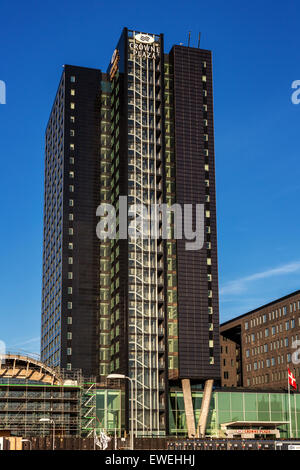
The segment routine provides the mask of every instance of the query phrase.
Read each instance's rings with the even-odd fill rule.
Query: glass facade
[[[105,429],[108,434],[114,434],[116,433],[119,438],[123,434],[121,434],[124,429],[125,422],[125,418],[124,393],[119,390],[106,390],[97,390],[96,395],[96,411],[97,423],[96,427],[99,429]]]
[[[212,395],[210,406],[206,432],[207,435],[217,437],[225,437],[224,432],[222,430],[222,424],[236,422],[252,422],[255,429],[254,423],[269,422],[282,423],[275,427],[280,430],[280,438],[286,438],[290,437],[288,420],[289,422],[288,393],[282,393],[226,392],[215,391]],[[170,434],[182,436],[187,435],[183,396],[183,392],[174,390],[170,392],[169,403],[169,414]],[[291,397],[291,416],[293,437],[300,437],[300,394],[293,394]],[[197,427],[203,394],[203,391],[192,391],[193,402],[195,417],[195,424]]]

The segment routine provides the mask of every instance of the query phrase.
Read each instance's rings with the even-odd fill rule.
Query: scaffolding
[[[82,435],[88,437],[92,437],[95,435],[95,431],[97,427],[96,403],[97,387],[95,381],[90,383],[83,383],[81,389],[81,429]]]
[[[80,388],[72,386],[58,385],[36,384],[29,383],[26,379],[22,384],[8,379],[6,384],[0,383],[0,434],[11,434],[9,435],[28,437],[37,436],[41,437],[50,435],[55,431],[55,436],[80,436],[80,424],[79,401]]]
[[[80,399],[81,371],[75,370],[71,372],[60,369],[54,369],[42,363],[38,359],[27,356],[22,353],[7,353],[0,362],[0,435],[7,435],[29,437],[37,436],[41,437],[53,434],[57,436],[80,436]]]

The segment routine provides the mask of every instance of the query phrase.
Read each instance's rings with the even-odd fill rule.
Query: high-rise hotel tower
[[[174,45],[169,54],[164,54],[163,36],[124,29],[106,72],[81,67],[65,66],[46,132],[44,239],[42,316],[42,360],[51,365],[69,368],[82,368],[84,374],[104,378],[111,373],[126,375],[131,379],[132,387],[127,390],[127,422],[130,422],[129,410],[133,411],[134,426],[137,434],[162,435],[168,432],[168,397],[170,388],[183,387],[187,417],[192,409],[191,386],[219,382],[220,374],[217,248],[212,76],[211,52],[197,48]],[[138,227],[141,236],[128,238],[123,213],[134,204],[143,204],[146,209],[164,203],[182,207],[183,219],[190,206],[195,221],[197,204],[203,208],[202,230],[204,241],[199,249],[187,249],[187,239],[177,237],[172,216],[167,239],[162,236],[162,218],[158,223],[158,236],[147,236],[142,232],[149,222],[147,215]],[[116,211],[116,238],[100,240],[95,230],[99,221],[97,208],[102,203],[112,204]],[[132,213],[128,210],[128,224],[133,223]],[[187,423],[191,434],[194,425]]]

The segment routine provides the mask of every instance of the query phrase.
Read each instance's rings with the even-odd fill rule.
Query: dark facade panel
[[[201,380],[212,378],[219,380],[220,376],[218,323],[219,323],[218,300],[216,219],[213,120],[211,53],[198,49],[174,46],[170,54],[174,70],[174,107],[176,178],[176,202],[182,204],[205,204],[205,210],[210,212],[209,217],[205,219],[205,225],[210,228],[210,233],[205,233],[204,248],[196,251],[187,251],[184,239],[177,242],[178,302],[179,330],[179,365],[180,377]],[[209,323],[214,325],[209,332]],[[209,186],[206,186],[205,180],[209,180]],[[209,341],[214,341],[211,348]],[[208,265],[208,257],[212,261]],[[211,281],[207,275],[212,275]],[[208,291],[212,291],[211,298]],[[205,75],[206,81],[202,81]]]
[[[51,333],[42,348],[42,358],[46,362],[66,368],[70,363],[72,368],[81,368],[86,376],[97,375],[98,365],[98,352],[99,270],[99,241],[96,235],[96,209],[100,203],[99,183],[100,179],[100,118],[101,70],[65,65],[62,80],[64,84],[62,108],[63,120],[60,121],[63,135],[63,146],[60,153],[53,147],[51,161],[54,167],[62,160],[60,177],[62,182],[61,189],[57,185],[52,173],[46,173],[45,185],[52,193],[45,193],[45,198],[53,198],[53,191],[62,190],[62,206],[45,206],[45,216],[55,218],[62,217],[62,244],[56,255],[57,265],[53,258],[50,272],[61,270],[60,283],[56,287],[60,313],[44,309],[44,313],[47,317]],[[58,358],[53,362],[51,343],[59,339]],[[47,289],[53,289],[53,273],[48,282]],[[44,254],[52,256],[44,241]],[[54,126],[53,135],[53,142],[59,138]],[[46,334],[45,325],[42,325],[42,340]],[[57,235],[54,230],[52,234],[52,244]],[[44,269],[43,277],[45,282],[46,274]],[[51,119],[57,119],[53,114],[55,107]],[[71,214],[74,220],[69,220]],[[73,230],[72,235],[69,229]]]

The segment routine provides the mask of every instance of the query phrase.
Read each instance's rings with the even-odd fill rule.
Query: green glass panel
[[[283,413],[281,412],[271,412],[271,421],[285,421],[287,420],[283,417]]]
[[[259,411],[268,411],[269,409],[269,395],[266,393],[258,393],[257,396],[257,402]]]
[[[193,396],[193,407],[195,412],[199,410],[200,410],[201,406],[202,398],[202,393],[197,392],[196,394],[194,391]]]
[[[182,393],[181,395],[177,394],[177,409],[182,410],[186,409],[184,407],[184,401]]]
[[[246,393],[244,394],[245,406],[245,410],[248,412],[256,412],[257,408],[256,393]]]
[[[105,407],[105,391],[98,391],[96,397],[96,403],[97,409],[104,409]]]
[[[210,403],[210,408],[208,409],[212,410],[215,410],[216,408],[216,395],[217,394],[213,393]],[[203,395],[202,393],[201,397]]]
[[[120,427],[119,426],[119,412],[117,411],[111,412],[113,411],[108,411],[107,416],[107,425],[108,429],[112,429]]]
[[[175,428],[175,426],[174,409],[174,407],[173,409],[175,403],[173,394],[170,394],[169,399],[169,422],[170,430],[173,431],[171,430]]]
[[[270,395],[271,403],[271,411],[273,412],[277,412],[282,411],[282,398],[281,394],[272,394]]]
[[[298,431],[298,436],[296,437],[299,437],[300,433],[300,412],[296,412],[297,427]]]
[[[243,394],[239,393],[231,393],[231,404],[232,412],[236,411],[237,412],[243,411]]]
[[[231,414],[231,421],[244,421],[244,414],[242,410],[240,411],[232,411]]]
[[[218,396],[218,402],[219,410],[222,411],[222,410],[226,411],[230,410],[230,393],[219,393]]]
[[[263,411],[258,411],[258,420],[261,421],[268,421],[270,420],[270,416],[269,412]]]
[[[119,393],[109,392],[108,391],[107,405],[108,409],[116,410],[120,409],[120,397]]]
[[[176,428],[179,429],[186,429],[186,419],[185,412],[183,411],[180,411],[176,412]]]
[[[258,421],[258,413],[255,411],[247,411],[246,409],[245,414],[245,420],[248,421]]]
[[[232,421],[230,412],[228,411],[219,411],[219,422],[220,424],[227,423]]]

